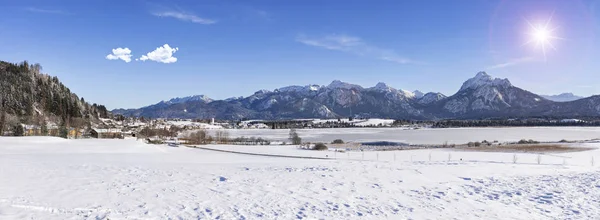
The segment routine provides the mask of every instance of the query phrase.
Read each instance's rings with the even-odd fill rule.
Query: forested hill
[[[51,76],[41,73],[42,67],[40,64],[30,64],[26,61],[16,64],[3,61],[0,61],[0,126],[11,126],[7,123],[20,123],[38,125],[45,121],[51,121],[57,123],[66,124],[85,123],[100,117],[108,117],[109,113],[104,105],[88,104],[83,97],[79,98],[76,94],[71,92],[69,88],[62,84],[56,76]]]

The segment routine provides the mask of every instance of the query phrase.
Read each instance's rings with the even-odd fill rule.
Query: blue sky
[[[514,85],[541,94],[572,92],[579,95],[600,94],[600,38],[600,0],[550,1],[465,0],[457,1],[434,0],[411,1],[320,1],[314,0],[292,1],[263,1],[199,0],[195,1],[95,0],[32,0],[10,1],[3,0],[0,16],[0,60],[15,62],[24,60],[41,63],[47,73],[57,76],[72,90],[89,101],[104,104],[110,109],[140,107],[175,97],[203,94],[215,99],[249,95],[260,89],[271,90],[288,85],[327,84],[336,79],[369,87],[380,81],[399,89],[443,92],[446,96],[454,94],[465,80],[484,70],[495,77],[509,78]],[[550,19],[549,27],[556,28],[552,35],[562,38],[550,42],[556,49],[548,49],[545,56],[540,47],[528,42],[532,28],[528,24],[543,24]]]

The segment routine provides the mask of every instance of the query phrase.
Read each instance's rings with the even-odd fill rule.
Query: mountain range
[[[543,95],[541,96],[547,99],[550,100],[557,102],[566,102],[573,101],[585,98],[585,97],[575,95],[572,93],[560,93],[562,94],[554,95]]]
[[[202,95],[173,99],[137,109],[114,109],[113,113],[128,116],[160,118],[211,118],[235,120],[242,119],[278,119],[311,118],[368,117],[403,119],[444,119],[451,118],[464,119],[494,117],[524,117],[543,116],[566,117],[589,116],[600,116],[600,95],[586,98],[563,98],[569,95],[549,96],[541,96],[512,85],[508,79],[495,78],[484,72],[479,72],[473,78],[466,80],[456,94],[449,96],[434,92],[424,93],[417,90],[412,92],[393,88],[383,83],[379,83],[367,89],[357,85],[335,80],[326,86],[316,85],[282,87],[273,91],[261,90],[249,96],[222,100],[214,100]]]

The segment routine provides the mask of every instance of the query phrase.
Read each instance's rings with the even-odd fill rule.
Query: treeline
[[[89,124],[90,121],[99,117],[108,118],[110,114],[104,105],[90,104],[85,101],[83,97],[79,98],[76,94],[72,93],[69,88],[62,84],[56,76],[52,77],[46,74],[41,73],[42,67],[39,63],[31,64],[26,61],[19,63],[12,63],[0,61],[0,135],[6,130],[15,127],[15,124],[45,125],[49,121],[66,126],[75,127],[74,125],[79,127],[83,124]]]

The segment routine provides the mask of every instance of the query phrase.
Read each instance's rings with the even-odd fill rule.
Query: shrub
[[[568,143],[568,141],[564,139],[563,139],[558,142],[560,143]]]
[[[325,144],[321,143],[317,143],[313,148],[313,150],[327,150],[328,148]]]
[[[481,146],[481,143],[479,142],[470,142],[466,145],[468,145],[468,147],[477,147]]]
[[[535,141],[531,139],[527,140],[526,139],[522,139],[517,143],[520,144],[537,144],[540,142],[536,141]]]
[[[68,130],[65,126],[61,126],[59,129],[59,137],[66,138],[64,139],[68,138]]]
[[[13,136],[24,136],[24,129],[22,125],[20,124],[16,124],[15,126],[14,124],[12,131],[13,129]]]
[[[332,141],[332,144],[344,144],[344,141],[341,139],[334,139],[336,140]]]

